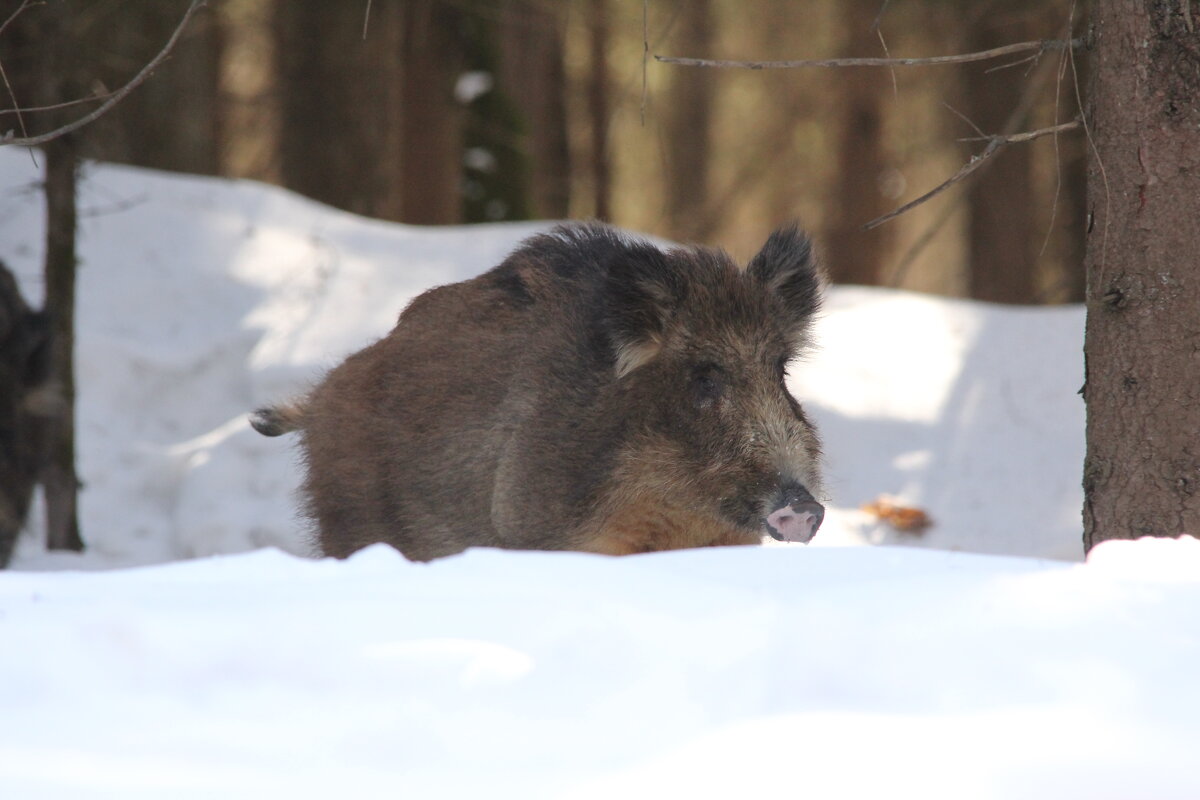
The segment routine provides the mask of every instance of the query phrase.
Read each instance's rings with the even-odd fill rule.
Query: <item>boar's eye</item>
[[[787,368],[789,361],[788,356],[784,355],[778,358],[775,366],[776,374],[781,381],[788,375]]]
[[[713,406],[721,399],[725,392],[725,382],[719,368],[711,364],[704,364],[695,367],[692,372],[691,385],[692,400],[697,407],[704,408]]]

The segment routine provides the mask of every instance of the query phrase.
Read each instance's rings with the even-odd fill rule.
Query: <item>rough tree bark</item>
[[[1189,4],[1154,0],[1107,0],[1093,4],[1094,46],[1091,62],[1090,128],[1095,150],[1089,168],[1089,207],[1094,215],[1087,241],[1087,302],[1086,357],[1087,453],[1084,469],[1084,544],[1089,549],[1104,540],[1200,533],[1200,380],[1200,123],[1200,20],[1186,14]]]
[[[862,230],[863,224],[889,211],[889,202],[880,189],[880,179],[886,167],[886,155],[883,143],[883,105],[886,94],[892,90],[890,77],[880,70],[861,68],[842,69],[832,76],[843,93],[840,98],[841,118],[838,140],[838,177],[833,207],[825,229],[825,257],[830,276],[835,282],[866,285],[879,285],[885,255],[890,244],[893,226],[883,226],[867,231]],[[879,41],[870,28],[881,10],[878,0],[847,0],[842,5],[842,21],[846,43],[843,47],[843,57],[878,56]]]

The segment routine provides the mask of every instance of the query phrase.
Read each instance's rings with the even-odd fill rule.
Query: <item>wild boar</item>
[[[50,365],[50,322],[46,313],[31,310],[21,295],[14,277],[4,264],[0,263],[0,568],[7,566],[28,511],[39,472],[40,435],[41,421],[36,400],[48,385]]]
[[[266,436],[301,430],[307,477],[303,490],[323,553],[342,558],[371,543],[388,542],[412,560],[429,560],[477,546],[625,554],[699,546],[761,543],[764,533],[782,540],[808,542],[823,521],[819,442],[813,426],[785,386],[786,367],[808,343],[810,322],[819,307],[822,279],[806,236],[793,226],[777,230],[744,269],[719,250],[696,246],[664,250],[603,224],[567,224],[528,239],[499,266],[471,280],[431,289],[408,305],[390,334],[335,367],[305,400],[256,411],[251,424]]]

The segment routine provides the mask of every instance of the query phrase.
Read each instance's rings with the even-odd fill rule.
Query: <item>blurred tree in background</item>
[[[154,78],[78,137],[86,157],[181,171],[265,180],[355,213],[420,224],[595,216],[660,236],[724,245],[742,258],[779,222],[795,217],[816,232],[835,281],[895,286],[1007,302],[1057,302],[1081,299],[1085,155],[1078,131],[1008,147],[976,175],[882,227],[863,232],[862,225],[943,181],[982,149],[981,137],[1047,127],[1077,116],[1076,73],[1062,50],[969,64],[884,69],[756,70],[695,69],[656,62],[652,54],[751,59],[945,55],[1029,40],[1062,38],[1084,29],[1073,0],[995,0],[966,4],[944,0],[486,0],[388,0],[336,3],[302,0],[210,0]],[[90,64],[80,95],[111,92],[152,57],[177,23],[187,0],[50,0],[27,7],[16,21],[27,27],[38,17],[71,18],[74,48]],[[13,34],[0,36],[0,59],[14,84],[2,107],[35,104],[21,72],[36,44]],[[18,0],[1,1],[0,22],[19,6]]]

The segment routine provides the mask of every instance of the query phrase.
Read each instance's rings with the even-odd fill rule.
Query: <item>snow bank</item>
[[[1200,692],[1192,676],[1200,651],[1194,619],[1200,603],[1200,542],[1103,544],[1089,565],[897,548],[738,548],[611,559],[589,555],[478,551],[420,566],[379,545],[343,562],[302,560],[275,551],[100,573],[7,573],[0,582],[0,786],[13,798],[367,797],[659,797],[1190,798],[1200,792],[1193,756],[1200,731]],[[1174,565],[1167,577],[1142,567],[1149,561]]]
[[[260,184],[171,175],[124,167],[92,165],[85,171],[81,191],[79,310],[80,459],[85,556],[46,554],[33,534],[19,543],[16,569],[128,566],[272,546],[298,554],[309,552],[303,525],[294,518],[292,493],[300,480],[289,442],[260,438],[247,427],[245,412],[302,390],[342,357],[387,332],[408,300],[431,286],[472,276],[498,263],[520,240],[546,225],[518,224],[418,229],[354,217]],[[1014,309],[878,289],[834,288],[817,331],[820,349],[794,371],[793,387],[822,430],[828,455],[829,511],[817,544],[908,544],[945,549],[1078,560],[1082,558],[1079,485],[1083,450],[1083,408],[1076,392],[1082,381],[1082,309]],[[25,152],[0,147],[0,257],[8,260],[33,303],[41,300],[39,269],[43,224],[38,172]],[[858,508],[883,493],[926,510],[936,524],[920,537],[889,530]]]

